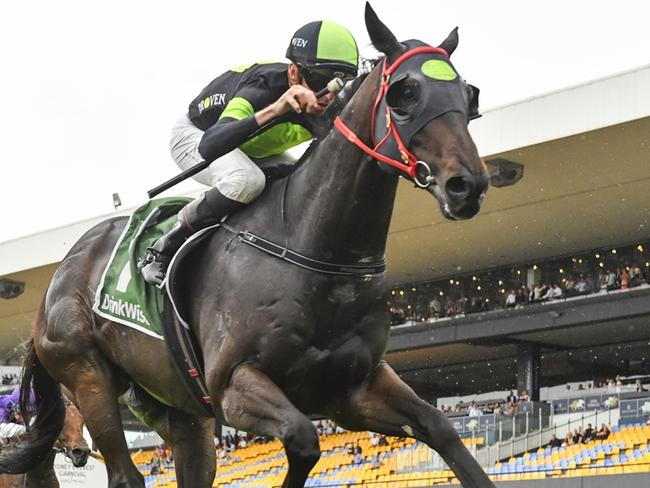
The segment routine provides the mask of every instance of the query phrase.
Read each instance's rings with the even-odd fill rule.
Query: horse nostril
[[[473,186],[471,181],[467,178],[463,176],[456,176],[448,179],[445,187],[447,193],[450,198],[458,200],[463,200],[470,196],[472,192]]]
[[[90,452],[90,448],[75,448],[71,450],[72,457],[73,456],[79,458],[83,456],[88,456]]]

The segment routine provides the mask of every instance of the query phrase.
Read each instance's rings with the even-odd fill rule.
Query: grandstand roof
[[[481,213],[468,222],[445,221],[429,194],[414,189],[404,181],[400,185],[388,242],[389,277],[392,282],[416,281],[439,278],[512,263],[523,262],[603,246],[629,243],[648,238],[647,186],[650,179],[650,144],[647,139],[650,132],[650,65],[486,111],[481,119],[472,122],[470,129],[482,156],[487,160],[501,157],[524,165],[524,178],[512,187],[490,188]],[[9,347],[28,335],[36,308],[56,265],[82,233],[107,215],[9,241],[0,243],[0,276],[26,282],[26,292],[14,300],[0,300],[0,357],[5,356]]]

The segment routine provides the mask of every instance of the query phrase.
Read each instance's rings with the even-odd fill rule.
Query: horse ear
[[[459,40],[458,33],[458,27],[455,27],[448,36],[442,43],[439,47],[445,50],[450,56],[454,52],[458,45]]]
[[[369,2],[366,2],[365,11],[365,21],[369,36],[374,47],[387,56],[389,60],[396,58],[404,51],[404,47],[395,37],[385,24],[379,19]]]

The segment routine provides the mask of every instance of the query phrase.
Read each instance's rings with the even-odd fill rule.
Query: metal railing
[[[552,435],[562,431],[561,440],[565,433],[577,428],[581,431],[591,422],[596,428],[600,422],[611,425],[613,413],[611,409],[577,414],[566,417],[562,423],[556,423],[556,417],[551,409],[537,403],[537,408],[512,417],[504,416],[495,416],[494,422],[485,420],[482,426],[479,420],[473,430],[461,432],[461,436],[466,439],[471,453],[483,467],[488,467],[497,462],[547,445]],[[447,468],[441,457],[432,450],[417,449],[412,447],[399,454],[395,471],[400,472],[432,471]]]

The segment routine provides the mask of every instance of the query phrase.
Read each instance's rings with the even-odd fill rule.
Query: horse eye
[[[386,100],[391,109],[409,112],[417,103],[420,93],[420,86],[418,82],[407,78],[407,79],[400,80],[390,87],[386,96]]]

